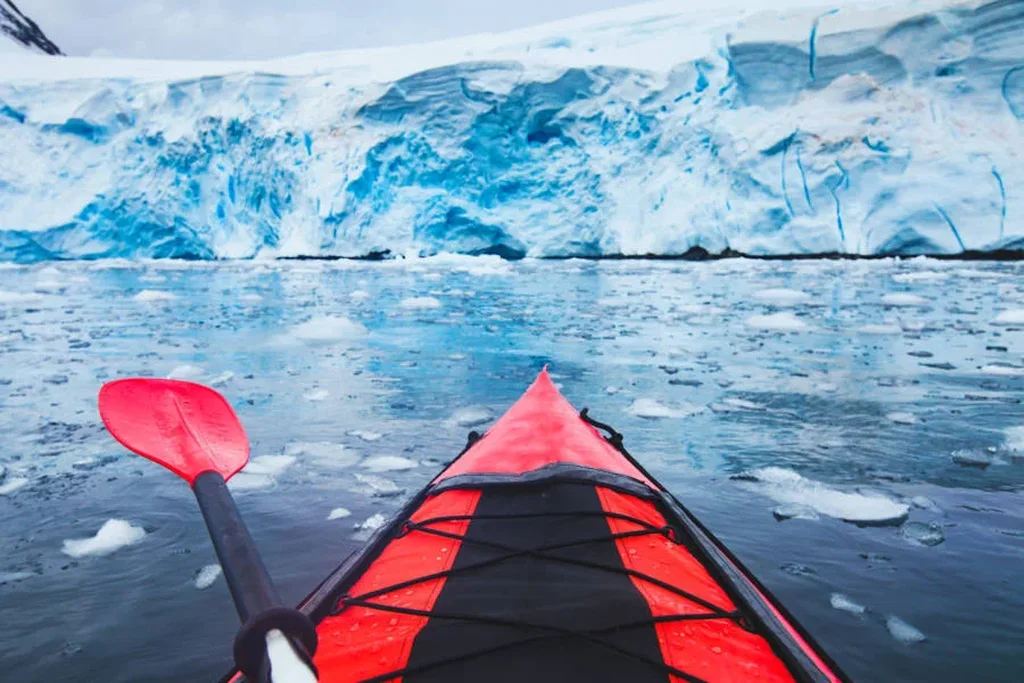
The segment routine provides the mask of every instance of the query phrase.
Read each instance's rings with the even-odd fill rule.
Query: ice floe
[[[418,463],[410,459],[399,456],[386,456],[377,456],[368,458],[361,463],[361,466],[372,472],[380,472],[403,471],[417,467]]]
[[[441,308],[442,304],[440,300],[434,297],[412,297],[404,299],[400,302],[400,308],[407,310],[431,310]]]
[[[760,290],[754,293],[754,297],[757,301],[781,307],[794,306],[807,303],[811,301],[812,297],[805,292],[797,290],[781,288]]]
[[[294,442],[287,445],[284,452],[285,456],[293,456],[304,460],[309,459],[319,465],[331,468],[346,468],[355,465],[361,458],[360,454],[342,444],[326,442]]]
[[[193,582],[195,588],[199,590],[204,590],[210,587],[222,573],[222,567],[218,564],[211,564],[203,567],[196,573]]]
[[[0,495],[8,495],[28,485],[30,479],[23,477],[11,477],[0,484]]]
[[[385,525],[387,521],[387,517],[382,513],[375,513],[361,522],[354,525],[354,529],[358,531],[369,532],[375,531]]]
[[[1000,363],[986,364],[980,370],[982,374],[1005,377],[1019,377],[1024,376],[1024,367]]]
[[[880,335],[898,335],[903,333],[902,327],[895,323],[869,323],[858,328],[858,332],[863,334]]]
[[[845,492],[820,482],[809,479],[792,470],[778,467],[764,467],[733,476],[733,478],[780,503],[806,505],[824,515],[859,524],[892,525],[902,522],[908,515],[908,506],[894,501],[880,494],[872,492]]]
[[[918,307],[927,305],[931,302],[924,297],[918,295],[907,293],[891,293],[883,296],[882,301],[886,306],[901,307]]]
[[[844,611],[859,616],[865,614],[867,608],[855,602],[847,596],[841,593],[833,593],[830,597],[830,605],[837,610]]]
[[[911,425],[916,424],[920,421],[913,413],[897,411],[889,413],[885,416],[888,420],[894,423],[904,425]]]
[[[460,408],[453,413],[451,420],[455,425],[462,427],[473,427],[482,425],[492,421],[494,419],[494,415],[488,408],[479,406]]]
[[[94,536],[80,539],[70,539],[63,542],[62,552],[72,557],[77,558],[88,556],[101,556],[110,554],[124,547],[139,543],[146,535],[146,531],[141,527],[133,525],[127,521],[119,519],[110,519],[104,523]]]
[[[996,325],[1010,326],[1017,325],[1024,325],[1024,309],[1011,309],[1002,311],[993,319],[992,323]]]
[[[924,642],[927,638],[922,632],[898,617],[890,615],[886,619],[885,623],[890,635],[898,641],[908,644]]]
[[[349,517],[352,514],[351,511],[346,508],[342,507],[337,507],[331,510],[327,518],[328,521],[333,520],[345,518]]]
[[[172,301],[178,298],[175,293],[159,290],[142,290],[133,297],[136,301],[145,303],[162,302]]]
[[[634,401],[627,410],[632,415],[642,418],[649,419],[682,418],[703,412],[703,407],[685,404],[666,405],[652,398],[639,398]]]
[[[767,331],[786,332],[797,332],[806,330],[809,328],[808,324],[789,311],[764,315],[752,315],[746,319],[746,325],[754,329]]]
[[[308,344],[328,344],[361,338],[367,334],[367,329],[361,324],[342,316],[320,316],[293,327],[289,334],[292,338]]]
[[[397,496],[403,494],[405,490],[389,479],[373,474],[361,474],[357,473],[353,475],[359,483],[374,497],[388,497]]]

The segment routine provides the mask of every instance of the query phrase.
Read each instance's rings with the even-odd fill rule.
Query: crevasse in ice
[[[681,9],[675,2],[643,5],[519,31],[415,46],[309,55],[262,63],[139,62],[7,54],[0,82],[0,259],[26,261],[48,258],[153,257],[218,258],[293,255],[424,255],[442,252],[528,256],[682,254],[692,249],[760,254],[853,253],[935,253],[1024,248],[1024,2],[949,4],[938,0],[815,7],[809,0],[795,0],[786,12],[762,12],[748,0],[729,0],[710,9]]]

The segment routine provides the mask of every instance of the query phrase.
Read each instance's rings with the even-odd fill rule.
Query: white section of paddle
[[[288,639],[281,631],[275,629],[268,631],[266,637],[267,651],[271,667],[271,677],[272,683],[317,683],[317,677],[302,658],[297,654]]]

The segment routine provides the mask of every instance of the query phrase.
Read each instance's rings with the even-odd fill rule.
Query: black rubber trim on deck
[[[543,629],[580,631],[595,630],[652,619],[649,606],[626,573],[594,571],[585,567],[523,554],[476,570],[459,571],[507,554],[485,543],[494,540],[518,549],[536,549],[587,539],[608,539],[547,552],[548,554],[613,567],[623,563],[593,484],[547,482],[542,485],[485,487],[473,515],[483,516],[470,522],[452,569],[432,610],[440,614],[467,614],[538,625],[538,631],[481,621],[431,619],[415,639],[403,680],[409,683],[449,683],[453,681],[486,681],[490,683],[563,683],[567,681],[620,681],[634,683],[665,683],[666,673],[649,662],[662,662],[654,621],[642,627],[611,631],[602,638],[633,657],[595,642],[569,636],[535,638]],[[570,512],[595,513],[576,517],[557,517],[543,524],[530,517],[514,519],[507,516]],[[456,660],[436,667],[433,662]]]

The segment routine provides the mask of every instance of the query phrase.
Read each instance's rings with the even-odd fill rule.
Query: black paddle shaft
[[[309,617],[298,610],[284,606],[256,549],[255,543],[243,521],[221,474],[207,470],[196,477],[192,486],[242,624],[236,637],[233,649],[236,664],[249,680],[258,683],[268,680],[268,665],[265,638],[269,630],[278,630],[288,636],[313,673],[315,669],[310,658],[317,648],[317,636],[315,627]]]
[[[228,586],[240,618],[243,623],[273,607],[281,606],[281,600],[258,553],[253,539],[244,523],[222,476],[216,472],[208,471],[200,474],[194,481],[193,490],[202,513]]]

